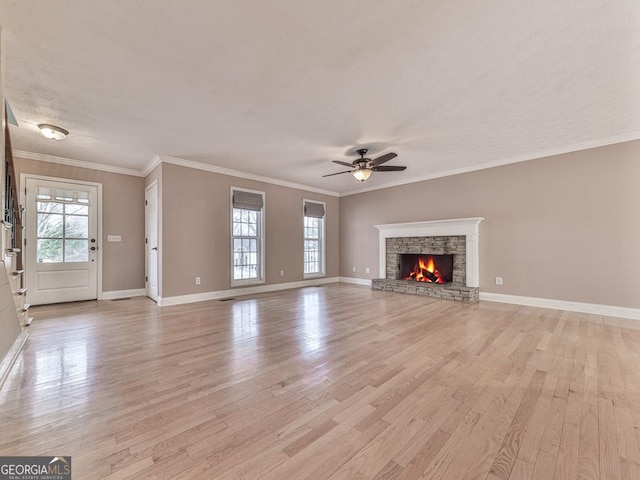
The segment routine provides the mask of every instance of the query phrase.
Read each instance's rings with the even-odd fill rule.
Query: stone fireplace
[[[372,281],[372,289],[431,296],[445,299],[469,302],[478,300],[479,292],[478,257],[478,225],[483,220],[480,216],[472,218],[380,225],[375,226],[380,232],[380,278]]]

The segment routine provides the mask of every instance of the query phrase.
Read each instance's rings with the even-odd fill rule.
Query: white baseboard
[[[351,277],[339,277],[339,281],[342,283],[346,283],[350,284],[361,285],[371,287],[372,282],[370,279],[366,279]]]
[[[480,300],[545,308],[600,315],[640,320],[640,309],[607,305],[576,302],[521,296],[500,294],[484,292],[480,292]]]
[[[339,277],[330,277],[326,278],[317,278],[300,281],[256,286],[209,292],[169,297],[159,297],[157,304],[162,307],[212,300],[248,295],[312,286],[322,285],[326,284],[339,282]]]
[[[24,346],[29,335],[29,331],[23,328],[21,332],[14,342],[12,346],[3,359],[0,359],[0,389],[1,389],[10,373],[12,367],[17,359],[18,356]]]
[[[132,297],[146,296],[146,289],[129,289],[131,290],[110,291],[102,292],[102,300],[110,300],[127,298]]]

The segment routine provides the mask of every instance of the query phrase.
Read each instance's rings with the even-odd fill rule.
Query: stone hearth
[[[437,284],[403,280],[375,279],[371,281],[373,290],[389,291],[397,293],[403,293],[421,295],[449,300],[468,302],[476,302],[479,298],[479,289],[451,283],[447,284]]]
[[[478,225],[484,219],[477,217],[473,218],[380,225],[375,226],[380,230],[380,278],[372,280],[372,289],[422,295],[444,299],[468,302],[477,301],[479,296],[478,253]],[[453,254],[453,277],[451,283],[439,284],[399,279],[399,267],[398,256],[405,253],[438,255],[443,254]]]

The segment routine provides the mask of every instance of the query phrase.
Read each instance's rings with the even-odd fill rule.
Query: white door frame
[[[158,203],[159,197],[159,189],[158,180],[155,180],[145,187],[145,295],[155,301],[156,303],[159,302],[159,245],[160,241],[159,232],[159,207]],[[150,245],[148,242],[149,235],[148,226],[148,219],[147,196],[150,189],[155,186],[156,188],[156,196],[155,200],[156,204],[156,240],[158,249],[156,257],[156,295],[154,298],[151,294],[148,286],[148,279],[149,267],[148,263],[149,259],[149,251]]]
[[[30,179],[50,181],[92,186],[97,187],[97,232],[98,244],[97,285],[97,300],[103,300],[102,281],[103,249],[102,223],[103,213],[103,194],[102,183],[42,175],[31,174],[22,172],[20,175],[20,191],[19,196],[21,205],[26,205],[26,180]],[[23,257],[23,264],[26,264],[24,243],[29,233],[26,229],[23,238],[23,245],[20,246]],[[25,215],[29,215],[30,211],[26,211]],[[27,223],[23,218],[23,224]],[[28,276],[29,272],[24,272]],[[30,213],[35,215],[35,212]]]

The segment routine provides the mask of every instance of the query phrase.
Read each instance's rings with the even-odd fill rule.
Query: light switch
[[[121,235],[108,235],[107,237],[107,241],[110,242],[121,242]]]

